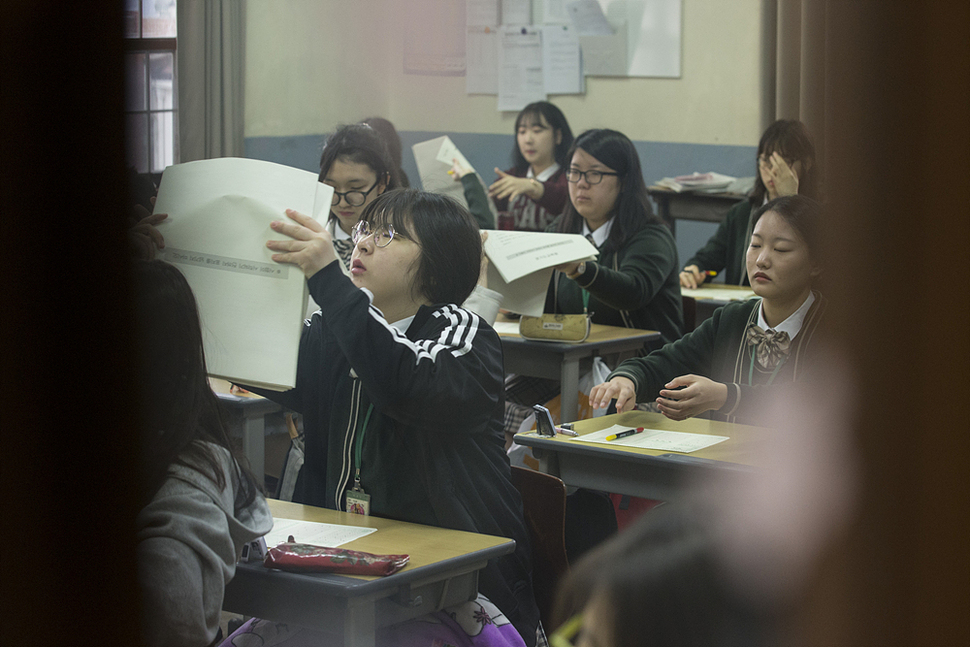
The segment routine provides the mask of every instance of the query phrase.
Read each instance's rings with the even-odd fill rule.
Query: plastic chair
[[[532,547],[533,563],[533,588],[542,623],[546,627],[550,626],[557,585],[561,577],[568,571],[569,565],[565,544],[566,487],[562,480],[557,477],[525,468],[512,466],[512,483],[520,493],[523,503],[524,516]]]

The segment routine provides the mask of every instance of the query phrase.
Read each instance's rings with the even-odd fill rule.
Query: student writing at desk
[[[750,285],[745,266],[746,249],[751,235],[752,213],[766,202],[779,197],[798,194],[818,200],[818,175],[814,146],[805,125],[795,120],[779,120],[770,125],[762,135],[757,152],[755,186],[749,198],[732,207],[712,238],[686,264],[680,275],[681,286],[696,289],[711,276],[724,271],[725,283],[731,285]]]
[[[142,601],[142,644],[156,646],[202,647],[212,643],[218,632],[225,585],[235,574],[235,565],[244,544],[266,534],[274,524],[256,477],[238,460],[229,438],[227,424],[220,403],[208,385],[200,322],[194,297],[184,276],[173,266],[157,260],[138,262],[135,267],[137,318],[141,350],[142,423],[141,460],[143,478],[140,487],[143,506],[136,519],[138,572]]]
[[[311,218],[289,211],[289,222],[274,222],[273,230],[289,238],[268,243],[275,261],[297,265],[305,274],[315,302],[326,305],[307,322],[301,341],[296,388],[285,393],[259,392],[304,415],[306,454],[293,500],[332,509],[369,508],[368,513],[412,522],[509,537],[516,541],[516,552],[488,563],[480,578],[480,590],[512,623],[527,645],[536,644],[539,617],[531,586],[531,557],[520,497],[512,482],[501,429],[503,372],[501,346],[497,334],[475,314],[456,305],[466,299],[478,280],[483,249],[478,230],[467,211],[446,197],[410,189],[387,192],[368,205],[355,229],[350,278],[341,273],[328,232]]]
[[[498,178],[489,188],[489,194],[494,200],[500,216],[496,229],[536,231],[544,231],[556,216],[562,212],[567,198],[566,180],[564,172],[573,138],[572,132],[564,115],[554,104],[543,101],[527,105],[518,115],[515,122],[516,142],[512,153],[513,167],[505,172],[495,169]],[[490,222],[491,216],[486,196],[472,170],[455,162],[452,172],[456,181],[461,181],[470,212],[480,224]]]
[[[754,227],[746,256],[747,270],[754,292],[762,298],[727,304],[694,331],[643,358],[633,358],[620,364],[606,383],[593,387],[589,398],[593,407],[604,408],[615,398],[618,413],[629,410],[638,402],[654,400],[663,414],[676,421],[710,411],[731,422],[755,423],[771,395],[771,384],[802,380],[818,351],[817,333],[825,308],[825,299],[811,288],[822,270],[817,257],[820,207],[814,200],[797,195],[773,199],[753,214]]]

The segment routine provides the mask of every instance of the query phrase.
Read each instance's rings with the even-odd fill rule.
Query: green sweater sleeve
[[[465,198],[468,204],[468,209],[478,224],[480,229],[494,229],[495,225],[493,215],[489,207],[488,198],[476,173],[467,173],[461,180]]]
[[[685,263],[684,267],[695,265],[702,271],[726,272],[725,282],[729,284],[740,284],[744,283],[743,260],[749,242],[747,238],[749,217],[751,212],[750,201],[744,200],[734,205],[728,212],[718,228],[714,236]]]
[[[687,374],[710,376],[718,323],[719,313],[715,312],[714,317],[707,319],[695,330],[676,341],[669,343],[645,357],[632,358],[624,361],[610,374],[608,379],[619,376],[625,377],[634,382],[638,402],[649,402],[657,398],[660,390],[673,378]]]
[[[676,248],[672,237],[663,225],[648,226],[634,235],[619,258],[617,270],[612,269],[608,259],[604,259],[604,263],[588,262],[584,274],[576,278],[576,283],[587,290],[601,302],[618,310],[634,311],[646,307],[663,288],[668,278],[676,268],[677,260]]]

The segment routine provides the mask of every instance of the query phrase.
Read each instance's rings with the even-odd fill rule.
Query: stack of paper
[[[307,299],[306,281],[299,267],[273,262],[266,241],[287,238],[270,230],[271,221],[284,220],[287,207],[317,218],[329,211],[333,188],[318,182],[316,174],[264,161],[233,158],[222,158],[175,165],[164,171],[154,211],[169,215],[158,227],[166,242],[160,258],[176,265],[186,277],[196,297],[202,322],[206,359],[210,375],[238,382],[282,390],[295,386],[298,349]]]
[[[467,208],[467,202],[465,198],[462,184],[450,172],[453,166],[453,160],[457,160],[460,165],[474,170],[475,169],[447,135],[430,140],[414,144],[412,149],[419,172],[423,190],[448,196],[454,199]],[[489,198],[489,207],[493,217],[493,222],[497,221],[497,211]],[[481,179],[476,175],[483,189],[487,194],[487,189]]]
[[[686,191],[719,193],[725,191],[737,178],[713,172],[701,174],[696,172],[689,175],[683,175],[672,178],[666,177],[655,184],[676,192],[682,192]]]
[[[503,294],[502,307],[513,312],[534,316],[542,316],[546,294],[553,268],[558,265],[595,259],[598,250],[583,236],[578,234],[544,233],[500,230],[489,232],[484,248],[490,262],[488,269],[488,288]]]

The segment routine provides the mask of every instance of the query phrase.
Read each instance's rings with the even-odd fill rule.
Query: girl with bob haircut
[[[270,531],[274,523],[256,477],[240,462],[229,438],[225,414],[208,383],[201,328],[194,296],[184,276],[173,266],[157,260],[137,262],[134,269],[136,315],[141,347],[141,474],[140,493],[143,506],[136,519],[138,571],[142,600],[143,643],[147,645],[209,645],[217,636],[225,586],[231,579],[243,546]]]
[[[812,199],[797,195],[775,198],[753,214],[753,229],[746,256],[747,273],[754,291],[760,298],[729,304],[717,310],[693,332],[646,357],[627,360],[611,373],[607,382],[592,388],[589,401],[595,408],[604,408],[615,398],[618,413],[632,409],[637,402],[655,400],[661,413],[676,421],[714,410],[716,418],[755,425],[772,397],[771,385],[799,381],[810,373],[818,345],[816,338],[825,308],[825,300],[812,286],[822,271],[817,252],[822,207]]]
[[[573,142],[573,134],[562,111],[552,103],[540,101],[528,105],[519,112],[515,124],[516,143],[512,151],[512,167],[506,171],[494,168],[498,178],[489,188],[488,193],[493,199],[500,218],[496,228],[532,231],[544,231],[555,217],[561,213],[566,203],[567,191],[564,172],[569,158],[568,152]],[[456,180],[460,180],[471,212],[480,223],[490,223],[491,217],[487,199],[477,178],[471,169],[463,167],[456,162],[453,171]]]
[[[802,195],[815,200],[819,199],[818,169],[815,148],[808,130],[802,122],[795,120],[778,120],[769,126],[763,134],[758,147],[755,185],[750,197],[731,208],[715,234],[686,264],[680,275],[681,285],[686,288],[697,288],[709,277],[708,272],[725,272],[725,283],[733,285],[749,285],[745,269],[745,252],[751,233],[752,222],[751,213],[770,200],[789,195]]]
[[[339,127],[327,137],[321,156],[319,181],[334,187],[333,200],[327,224],[335,248],[344,266],[349,269],[350,257],[353,250],[352,232],[365,207],[384,192],[400,187],[399,164],[394,162],[383,137],[375,128],[364,123]]]
[[[503,363],[499,336],[477,315],[458,306],[470,295],[478,279],[482,255],[481,235],[467,211],[448,197],[409,189],[386,192],[366,207],[355,230],[349,278],[341,271],[327,230],[307,216],[288,210],[289,222],[273,222],[272,229],[288,238],[267,243],[276,262],[295,264],[305,273],[313,300],[326,305],[306,322],[300,348],[296,388],[283,393],[257,391],[304,415],[306,453],[293,500],[338,510],[369,508],[368,513],[417,523],[515,538],[516,552],[489,562],[480,579],[480,592],[500,610],[530,647],[536,639],[539,618],[531,587],[531,555],[519,494],[512,484],[502,429]]]

